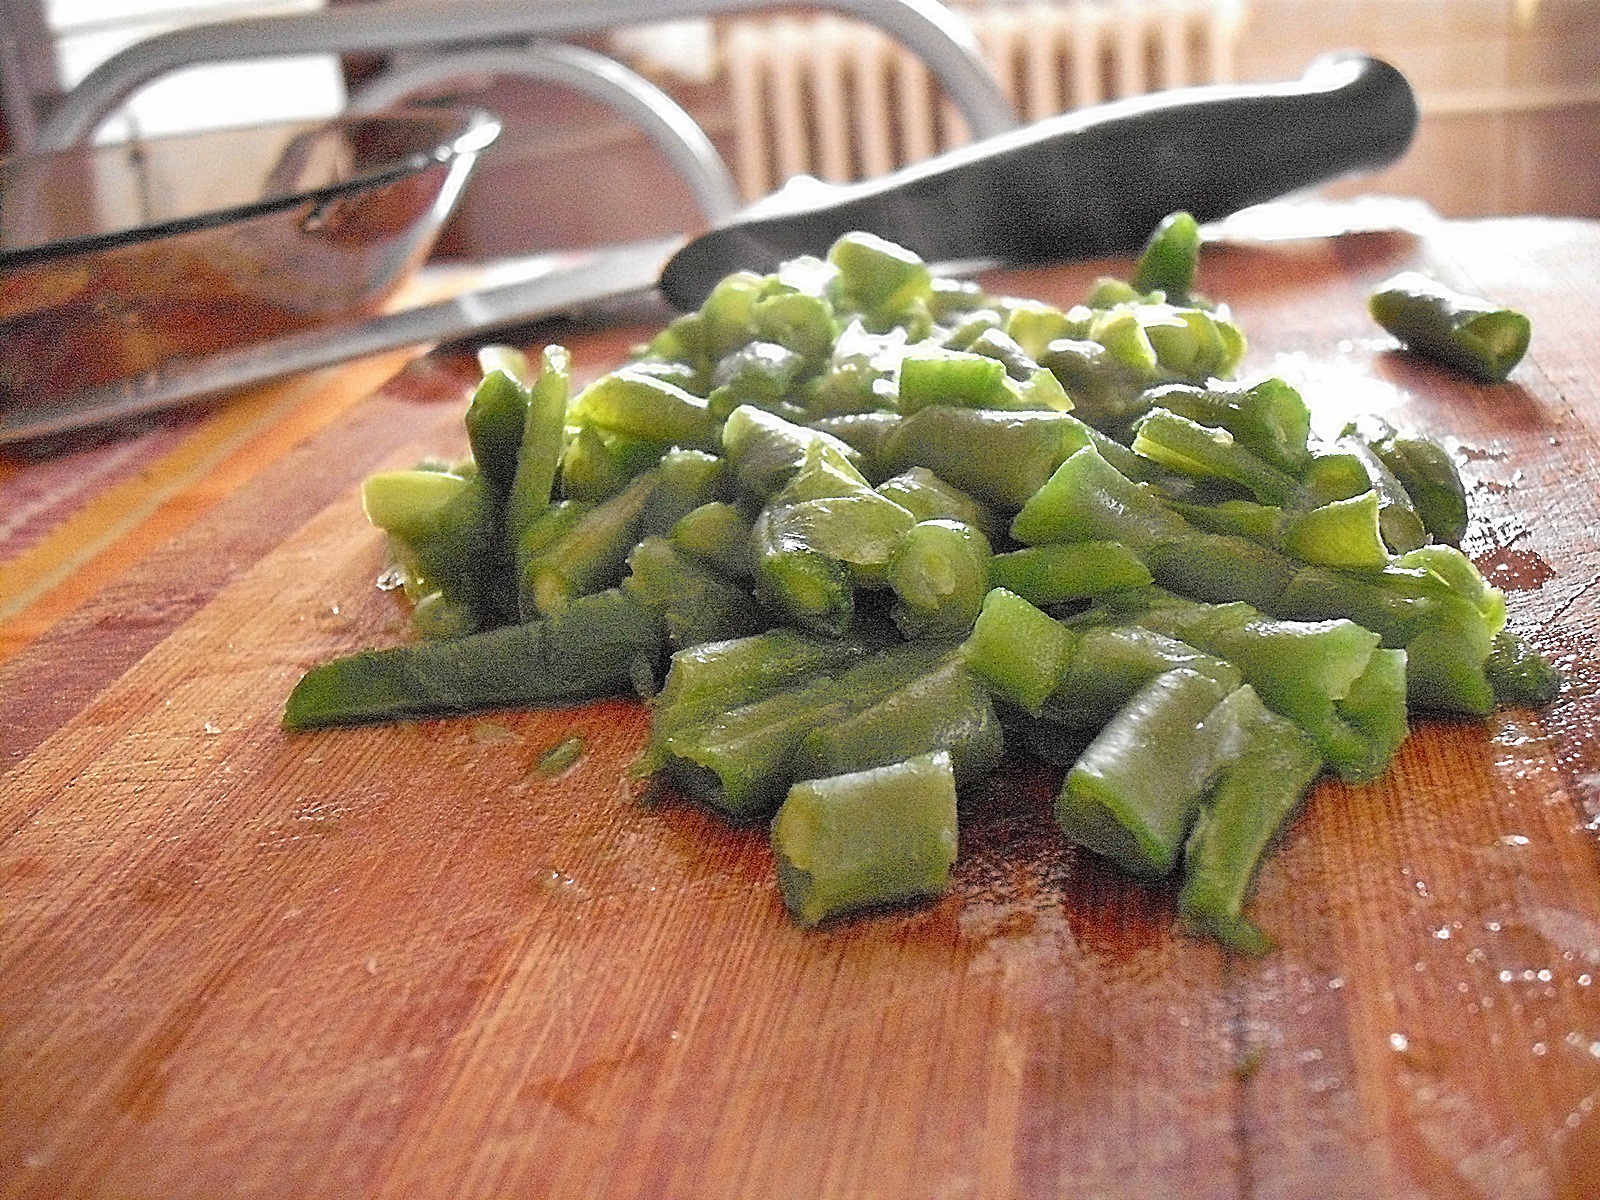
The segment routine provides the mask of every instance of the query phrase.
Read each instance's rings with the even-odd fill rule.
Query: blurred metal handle
[[[142,84],[176,69],[198,63],[295,54],[402,50],[444,45],[456,47],[530,37],[601,31],[625,25],[692,17],[793,7],[796,0],[473,0],[459,4],[403,0],[194,26],[142,41],[103,62],[70,92],[39,131],[38,149],[60,149],[86,139],[112,109]],[[1016,117],[984,64],[971,28],[936,0],[805,0],[804,7],[828,9],[877,26],[922,58],[978,138],[1015,128]]]
[[[393,67],[355,94],[349,106],[355,112],[369,112],[393,105],[413,95],[438,90],[441,85],[477,75],[511,75],[558,83],[589,94],[632,121],[656,146],[690,188],[709,226],[731,217],[741,206],[738,190],[726,164],[698,122],[666,93],[624,65],[591,50],[556,42],[534,42],[521,47],[487,47],[449,52]]]

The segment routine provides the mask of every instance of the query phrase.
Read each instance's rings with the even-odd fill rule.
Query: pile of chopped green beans
[[[802,257],[769,276],[735,273],[615,370],[572,395],[568,352],[487,348],[466,420],[471,458],[371,476],[362,491],[368,517],[388,534],[391,572],[411,599],[417,643],[347,656],[309,671],[288,699],[284,723],[295,729],[557,704],[632,691],[652,699],[650,738],[638,766],[736,822],[769,822],[783,899],[800,924],[941,892],[957,854],[957,793],[981,803],[983,781],[1010,751],[1065,770],[1053,814],[1064,836],[1142,879],[1180,874],[1182,926],[1244,951],[1269,944],[1243,911],[1258,863],[1321,773],[1360,783],[1382,775],[1419,711],[1484,716],[1498,704],[1544,703],[1560,684],[1551,667],[1505,630],[1505,601],[1458,549],[1468,515],[1453,459],[1436,441],[1370,419],[1318,440],[1303,399],[1282,379],[1233,380],[1246,343],[1225,309],[1191,293],[1200,244],[1192,218],[1176,213],[1155,232],[1130,282],[1105,278],[1069,310],[937,277],[910,252],[866,233],[842,237],[823,260]]]

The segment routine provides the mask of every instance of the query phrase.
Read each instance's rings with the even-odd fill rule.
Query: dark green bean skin
[[[737,821],[770,817],[795,779],[798,748],[812,730],[835,723],[871,705],[931,668],[947,648],[933,643],[904,643],[878,653],[836,675],[819,677],[673,732],[666,739],[668,774],[690,794]]]
[[[811,732],[800,745],[795,770],[801,779],[836,775],[889,764],[925,753],[948,750],[958,783],[964,786],[985,776],[998,765],[1004,748],[1000,723],[986,690],[958,657],[952,657],[860,712]]]
[[[1401,434],[1381,419],[1363,418],[1345,427],[1344,436],[1358,438],[1369,446],[1399,482],[1410,499],[1428,534],[1436,541],[1458,547],[1466,531],[1468,519],[1465,489],[1455,462],[1446,448],[1434,439],[1413,434]]]
[[[1527,707],[1539,707],[1549,703],[1559,694],[1562,681],[1561,672],[1515,634],[1502,630],[1495,638],[1484,668],[1498,704]]]
[[[657,613],[665,623],[673,649],[755,634],[766,624],[747,588],[735,585],[678,551],[667,539],[654,535],[641,539],[628,556],[629,573],[622,586],[629,595]]]
[[[1369,299],[1369,309],[1374,319],[1409,349],[1465,373],[1482,382],[1502,382],[1522,358],[1530,340],[1531,324],[1525,315],[1454,290],[1415,272],[1404,272],[1382,283]]]
[[[516,556],[525,531],[551,504],[563,445],[565,418],[570,389],[570,355],[562,346],[554,345],[543,349],[539,373],[526,397],[524,423],[518,439],[517,454],[505,507],[506,538]],[[517,560],[519,574],[526,560]]]
[[[574,597],[610,587],[621,581],[627,556],[642,534],[646,508],[658,484],[658,472],[652,471],[636,478],[621,493],[583,513],[571,526],[528,559],[518,581],[518,608],[524,620],[549,615]]]
[[[653,701],[650,744],[637,771],[645,774],[660,767],[666,758],[666,739],[675,732],[797,685],[811,675],[847,666],[879,648],[876,643],[859,639],[827,639],[810,636],[782,626],[751,636],[691,646],[673,653],[664,685]]]
[[[1211,676],[1227,691],[1240,686],[1241,676],[1238,668],[1225,660],[1167,635],[1135,625],[1085,629],[1079,638],[1055,693],[1043,704],[1042,713],[1054,722],[1081,729],[1097,730],[1126,706],[1139,691],[1165,672],[1180,668]]]
[[[652,669],[665,644],[665,628],[654,613],[615,589],[574,600],[556,617],[453,639],[358,653],[315,667],[301,679],[285,704],[284,726],[298,730],[572,702],[629,690],[643,668]]]

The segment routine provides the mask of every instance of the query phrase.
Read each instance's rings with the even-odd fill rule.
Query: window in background
[[[110,142],[188,130],[233,127],[276,121],[329,116],[344,108],[345,89],[337,58],[327,55],[209,65],[173,72],[138,92],[101,127],[96,140]],[[180,26],[322,8],[322,0],[97,0],[44,0],[45,16],[55,43],[57,65],[63,88],[71,88],[108,57],[133,43]]]

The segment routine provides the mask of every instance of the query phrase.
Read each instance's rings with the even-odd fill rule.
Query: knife
[[[1410,144],[1419,117],[1413,91],[1397,69],[1369,56],[1342,55],[1318,60],[1296,81],[1174,89],[1069,112],[949,151],[877,179],[842,186],[799,180],[693,240],[661,239],[544,259],[524,276],[400,312],[312,328],[193,359],[175,359],[142,374],[79,393],[67,402],[0,413],[0,444],[44,436],[132,415],[149,413],[280,377],[400,347],[459,340],[656,291],[681,311],[695,308],[721,277],[739,268],[766,272],[798,254],[823,254],[838,235],[866,229],[912,249],[931,263],[977,267],[1026,265],[1136,252],[1164,216],[1182,208],[1204,221],[1359,170],[1375,169],[1396,160]]]

